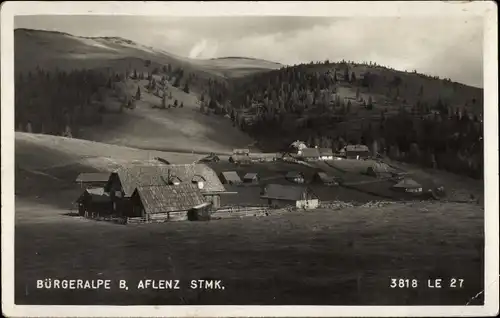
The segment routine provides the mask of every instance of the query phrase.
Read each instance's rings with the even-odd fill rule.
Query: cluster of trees
[[[120,99],[120,113],[126,107],[133,107],[133,101],[118,89],[118,83],[124,80],[125,74],[110,72],[102,70],[76,70],[68,72],[56,70],[49,71],[38,68],[34,72],[20,73],[15,78],[15,130],[56,135],[73,136],[81,126],[96,124],[102,122],[102,114],[107,111],[104,102],[105,97],[111,94]]]

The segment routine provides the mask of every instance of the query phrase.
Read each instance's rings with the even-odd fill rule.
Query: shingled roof
[[[182,185],[174,186],[170,185],[156,186],[138,187],[133,193],[138,195],[142,203],[146,213],[158,213],[182,211],[186,211],[198,206],[205,204],[209,204],[204,199],[204,198],[197,186],[193,184],[180,184]]]
[[[129,197],[137,187],[154,186],[162,186],[169,185],[169,179],[175,178],[180,180],[181,184],[190,184],[204,179],[204,186],[201,193],[214,192],[223,192],[225,189],[214,171],[205,164],[186,164],[184,165],[145,166],[139,166],[135,165],[123,167],[115,171],[119,178],[126,198]]]
[[[302,148],[300,155],[303,157],[315,158],[320,156],[320,152],[319,152],[318,148],[304,148],[303,150]]]

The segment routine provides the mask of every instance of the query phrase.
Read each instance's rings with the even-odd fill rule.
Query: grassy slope
[[[168,84],[168,91],[172,93],[172,100],[167,100],[167,104],[173,104],[176,99],[179,105],[183,102],[184,108],[158,109],[153,109],[152,105],[161,106],[161,98],[147,92],[145,88],[147,81],[134,81],[130,80],[128,84],[129,94],[135,94],[137,86],[141,86],[141,100],[136,103],[136,109],[127,111],[120,115],[108,116],[105,123],[98,127],[89,127],[82,132],[82,138],[96,141],[145,149],[153,149],[171,151],[203,152],[208,153],[212,152],[225,153],[232,152],[233,148],[245,147],[253,142],[249,136],[232,126],[231,121],[220,116],[206,115],[199,112],[199,99],[193,94],[188,94]]]
[[[102,68],[107,67],[124,71],[127,67],[139,69],[144,66],[144,61],[148,59],[152,62],[153,67],[170,64],[174,67],[181,67],[190,72],[194,72],[203,77],[230,77],[234,75],[238,76],[245,72],[251,73],[279,68],[280,64],[263,60],[240,58],[201,60],[191,59],[175,55],[162,50],[144,46],[125,39],[108,37],[94,38],[85,38],[63,33],[37,30],[19,29],[15,31],[15,56],[16,72],[33,70],[37,65],[46,69]]]

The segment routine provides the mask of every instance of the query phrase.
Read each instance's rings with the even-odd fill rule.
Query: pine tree
[[[141,98],[141,93],[140,86],[138,86],[137,91],[135,97],[136,100],[140,100]]]
[[[184,106],[183,102],[182,101],[179,107],[179,108],[183,108]]]
[[[188,82],[186,82],[184,87],[183,90],[185,93],[189,93],[190,92]]]
[[[138,77],[136,68],[135,70],[134,68],[133,79],[137,79]]]
[[[178,99],[174,100],[174,102],[173,106],[176,107],[178,106],[178,100],[176,100]]]

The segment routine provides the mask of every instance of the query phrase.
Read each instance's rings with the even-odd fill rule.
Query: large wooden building
[[[208,219],[210,215],[209,210],[210,203],[206,201],[197,185],[186,183],[188,184],[150,186],[140,187],[136,188],[131,197],[132,213],[132,217],[142,217],[149,221],[174,221]]]
[[[212,169],[203,164],[189,164],[185,165],[144,166],[135,165],[122,167],[112,173],[105,189],[111,196],[113,212],[119,215],[132,217],[137,215],[134,201],[132,197],[136,189],[149,187],[192,185],[196,186],[206,202],[208,202],[215,209],[220,207],[220,195],[226,191],[216,174]],[[138,195],[141,197],[141,192],[149,191],[144,189],[139,191]],[[166,191],[170,188],[166,188],[160,191]]]

